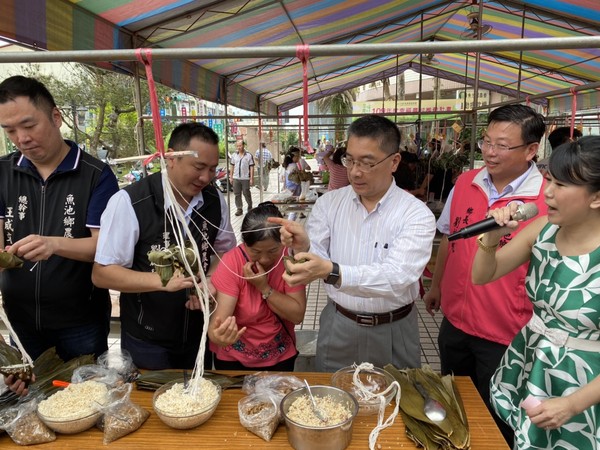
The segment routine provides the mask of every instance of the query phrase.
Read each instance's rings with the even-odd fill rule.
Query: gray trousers
[[[257,185],[262,186],[263,190],[268,190],[269,185],[269,181],[270,169],[269,165],[262,166],[264,167],[258,169],[259,183],[257,183]]]
[[[235,198],[235,205],[237,209],[241,211],[243,205],[241,196],[243,192],[243,194],[247,204],[248,210],[252,209],[252,196],[250,190],[250,180],[240,180],[233,178],[233,190]]]
[[[381,368],[390,363],[399,369],[421,367],[418,315],[416,305],[407,316],[395,322],[369,327],[359,325],[336,311],[332,301],[328,300],[327,304],[321,313],[315,361],[316,370],[322,372],[333,372],[345,366],[367,362]]]

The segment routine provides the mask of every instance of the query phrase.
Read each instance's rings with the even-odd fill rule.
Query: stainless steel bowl
[[[335,425],[322,427],[306,426],[298,423],[292,420],[288,417],[288,410],[297,398],[303,395],[308,395],[307,389],[303,387],[291,392],[285,396],[281,402],[280,408],[286,424],[288,439],[291,446],[296,450],[343,450],[347,448],[351,441],[353,428],[353,421],[358,411],[358,404],[355,398],[350,394],[340,389],[330,386],[311,386],[311,390],[314,396],[319,397],[323,397],[328,395],[336,402],[348,408],[351,413],[351,417],[345,421]]]

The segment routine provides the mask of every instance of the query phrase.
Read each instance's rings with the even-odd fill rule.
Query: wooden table
[[[269,443],[248,431],[239,423],[237,403],[245,394],[239,389],[228,389],[223,392],[223,397],[213,416],[204,424],[192,430],[175,430],[163,424],[152,409],[152,392],[133,390],[132,399],[152,413],[142,427],[135,432],[105,446],[102,442],[102,432],[95,428],[76,435],[58,435],[55,441],[25,448],[56,449],[141,449],[145,450],[196,449],[224,450],[241,449],[291,449],[287,437],[285,425],[280,425]],[[506,450],[508,447],[471,381],[468,377],[456,377],[457,386],[462,397],[470,426],[472,449]],[[382,432],[378,440],[381,449],[413,449],[417,447],[406,436],[402,418],[398,416],[393,425]],[[368,449],[368,437],[376,423],[377,415],[357,417],[354,421],[353,437],[349,449]],[[306,378],[311,385],[321,384],[330,385],[331,374],[323,373],[293,373],[301,379]],[[7,435],[0,435],[0,449],[22,449],[26,447],[17,446]],[[386,412],[386,419],[393,408],[389,405]]]

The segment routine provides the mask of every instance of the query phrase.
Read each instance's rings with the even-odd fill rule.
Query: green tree
[[[284,155],[286,154],[290,146],[299,146],[299,136],[297,132],[287,130],[283,130],[280,134],[281,142],[281,154]]]
[[[353,111],[353,103],[356,97],[354,88],[346,91],[340,92],[330,96],[317,100],[317,105],[320,112],[329,112],[334,116],[333,120],[335,129],[335,141],[339,142],[345,139],[345,132],[348,122],[348,117]]]
[[[82,64],[72,63],[65,66],[69,72],[69,77],[61,78],[43,72],[38,64],[27,64],[22,71],[23,75],[36,78],[47,85],[62,113],[64,122],[71,131],[71,135],[65,136],[81,143],[88,143],[87,148],[90,153],[96,155],[99,148],[104,147],[108,150],[110,158],[119,158],[138,155],[137,137],[135,132],[137,117],[134,100],[134,77]],[[153,152],[156,147],[153,125],[152,121],[144,121],[143,131],[146,148]],[[92,118],[83,129],[75,126],[77,111],[88,110],[87,118]],[[142,104],[148,112],[149,97],[148,84],[142,80],[141,85]],[[172,89],[157,84],[157,98],[172,96]],[[163,124],[163,135],[167,136],[177,124],[166,120]]]

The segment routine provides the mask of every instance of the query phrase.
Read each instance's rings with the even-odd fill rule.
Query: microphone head
[[[514,220],[520,221],[524,221],[534,218],[538,213],[538,206],[534,203],[525,203],[518,206],[517,211],[512,218]]]

